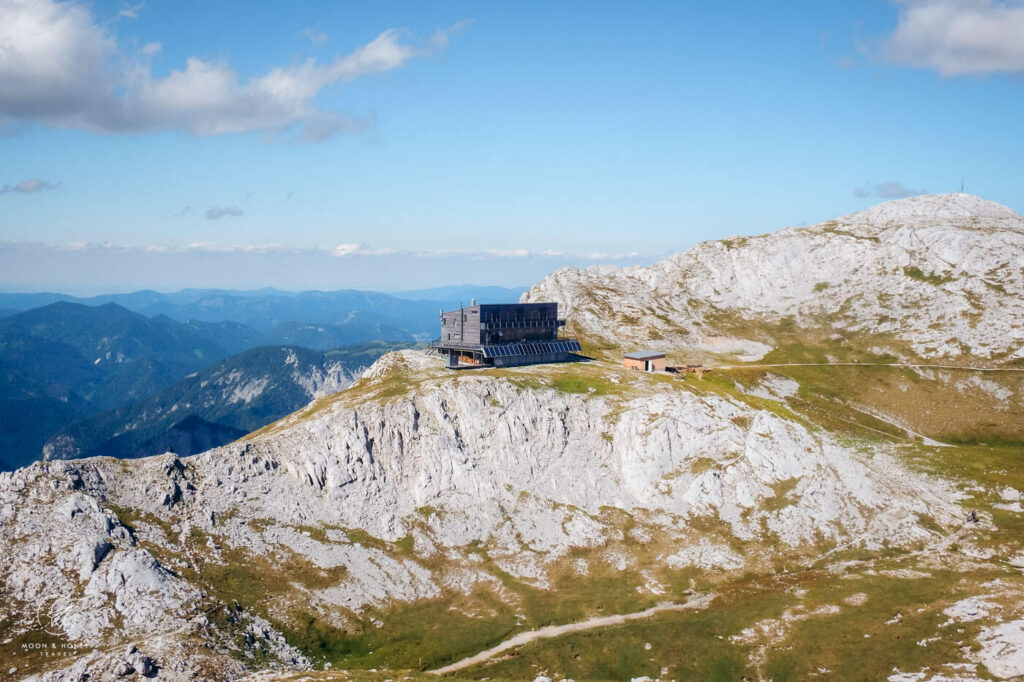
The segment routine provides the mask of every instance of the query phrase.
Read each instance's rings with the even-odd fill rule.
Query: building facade
[[[624,367],[635,370],[652,372],[659,371],[665,371],[666,367],[666,354],[655,351],[642,351],[624,355],[623,360]]]
[[[568,361],[582,349],[577,339],[559,339],[558,331],[566,322],[558,317],[558,303],[517,303],[513,304],[480,304],[441,313],[441,337],[433,346],[449,358],[448,366],[509,366]]]

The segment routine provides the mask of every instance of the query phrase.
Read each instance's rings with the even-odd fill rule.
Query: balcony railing
[[[483,330],[513,329],[534,328],[554,328],[565,326],[566,322],[564,319],[547,319],[545,320],[498,321],[481,322],[479,328]]]

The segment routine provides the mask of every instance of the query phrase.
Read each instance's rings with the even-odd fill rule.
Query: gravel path
[[[957,370],[983,372],[1024,372],[1024,368],[1008,367],[977,367],[954,365],[926,364],[896,363],[879,363],[836,362],[832,363],[786,363],[764,364],[712,365],[705,367],[706,370],[720,370],[783,367],[818,367],[841,366],[864,367],[886,367],[909,368],[938,369]]]
[[[442,675],[458,671],[484,662],[506,651],[540,639],[546,639],[586,630],[623,624],[629,621],[645,619],[660,612],[706,608],[714,598],[713,594],[695,595],[683,603],[665,602],[639,612],[598,617],[579,622],[553,626],[548,626],[535,630],[519,633],[494,647],[441,668],[429,671],[434,674]]]

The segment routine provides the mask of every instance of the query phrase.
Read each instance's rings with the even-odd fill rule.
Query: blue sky
[[[647,263],[701,241],[820,221],[909,193],[955,191],[964,177],[969,192],[1022,209],[1024,4],[991,0],[922,0],[816,3],[384,2],[55,2],[51,0],[0,0],[0,289],[79,292],[192,286],[397,289],[466,282],[524,285],[563,265]]]

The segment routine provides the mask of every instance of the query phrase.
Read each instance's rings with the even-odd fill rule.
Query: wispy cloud
[[[298,32],[304,37],[308,39],[312,44],[319,45],[325,44],[328,40],[328,35],[321,29],[313,27],[310,27]]]
[[[87,5],[73,2],[0,0],[0,119],[0,123],[37,122],[56,127],[107,133],[131,133],[159,130],[181,131],[197,136],[258,132],[280,135],[290,133],[299,141],[315,143],[340,132],[364,130],[372,120],[319,109],[314,100],[323,89],[365,76],[399,69],[414,59],[443,49],[461,23],[434,35],[425,45],[416,45],[407,31],[390,29],[346,55],[324,63],[311,58],[295,65],[275,67],[245,81],[227,62],[194,57],[186,59],[184,67],[161,77],[153,76],[145,58],[159,52],[159,43],[144,44],[136,57],[121,50],[107,26],[97,24]],[[128,6],[119,16],[136,17],[138,6]]]
[[[880,183],[866,183],[865,185],[855,188],[854,195],[858,198],[866,198],[874,196],[885,199],[900,199],[927,193],[927,190],[919,190],[910,188],[898,181],[887,181]]]
[[[207,220],[219,220],[224,218],[237,217],[244,214],[243,210],[235,206],[228,206],[216,207],[217,206],[209,208],[205,212],[205,216]]]
[[[641,255],[635,252],[625,253],[575,253],[547,249],[538,251],[527,249],[499,249],[465,250],[422,250],[403,252],[409,255],[420,258],[441,258],[464,257],[476,260],[487,259],[529,259],[552,260],[599,260],[603,261],[633,259]]]
[[[0,188],[0,194],[13,193],[29,194],[53,190],[59,187],[61,183],[52,183],[42,179],[35,178],[22,181],[13,185],[5,185]]]
[[[355,243],[345,243],[332,247],[291,245],[280,243],[224,244],[209,242],[195,242],[185,245],[144,245],[138,246],[120,245],[109,242],[72,242],[64,244],[51,244],[16,242],[0,242],[0,248],[15,248],[58,251],[127,253],[132,252],[143,252],[171,254],[295,254],[318,255],[332,258],[381,257],[392,256],[441,259],[462,258],[477,260],[497,260],[518,259],[608,261],[637,259],[645,256],[637,252],[621,253],[573,253],[550,250],[535,251],[527,249],[433,250],[398,249],[387,247],[376,247]]]
[[[934,70],[947,77],[971,74],[988,74],[998,72],[1017,73],[1024,72],[1024,4],[1019,0],[895,0],[900,6],[897,28],[884,40],[881,55],[895,63]]]
[[[195,242],[183,247],[144,247],[148,250],[154,250],[154,248],[162,248],[169,252],[186,253],[190,252],[203,253],[218,253],[222,254],[239,253],[271,254],[296,253],[302,253],[314,250],[277,243],[231,245],[202,242]]]
[[[431,38],[431,43],[434,48],[439,50],[443,50],[448,48],[452,36],[467,29],[474,23],[474,19],[466,19],[458,22],[448,28],[436,31]]]
[[[519,258],[528,257],[533,254],[527,249],[508,249],[504,250],[496,249],[491,249],[483,252],[485,255],[504,258]]]
[[[351,256],[375,256],[392,255],[401,253],[399,250],[390,248],[373,248],[358,244],[350,243],[346,243],[337,246],[330,250],[330,256],[337,258],[343,258]]]
[[[592,252],[584,256],[589,260],[611,260],[632,259],[640,256],[639,252],[620,253]]]
[[[144,3],[139,3],[134,5],[126,4],[117,14],[117,18],[137,19],[139,11],[144,7]]]

